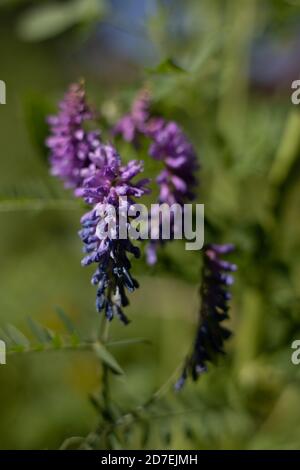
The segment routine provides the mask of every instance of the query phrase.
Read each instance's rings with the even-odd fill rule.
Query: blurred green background
[[[86,80],[89,99],[101,110],[101,126],[105,133],[111,124],[128,109],[135,93],[145,82],[151,85],[155,110],[180,123],[196,147],[202,167],[197,201],[206,204],[206,241],[233,242],[238,247],[233,258],[239,267],[233,292],[230,327],[235,334],[227,346],[228,353],[195,384],[191,382],[178,396],[172,391],[177,369],[192,344],[197,320],[201,257],[198,252],[186,252],[182,243],[174,242],[164,248],[158,265],[150,270],[142,260],[133,265],[141,287],[131,298],[131,304],[127,311],[132,323],[126,328],[114,321],[109,333],[111,339],[146,338],[151,344],[128,344],[110,349],[126,373],[109,379],[116,414],[122,415],[139,410],[130,424],[118,426],[104,438],[102,446],[108,448],[239,449],[300,449],[300,368],[291,363],[292,341],[300,338],[300,185],[300,109],[291,104],[291,82],[300,76],[300,0],[253,0],[125,1],[70,0],[66,2],[13,0],[0,0],[0,77],[7,85],[7,104],[0,106],[1,169],[0,182],[1,240],[0,325],[13,324],[31,338],[27,316],[55,331],[63,332],[63,326],[55,312],[56,305],[63,308],[84,337],[94,337],[100,322],[94,308],[95,289],[90,285],[91,270],[80,267],[81,245],[77,232],[84,209],[48,174],[47,153],[42,144],[47,131],[44,116],[55,107],[69,83],[83,76]],[[0,449],[56,449],[68,436],[85,436],[97,425],[99,412],[88,397],[102,387],[101,367],[90,351],[57,351],[8,355],[7,366],[0,366]],[[147,157],[144,148],[136,153],[126,145],[118,143],[123,159]],[[156,400],[138,410],[165,383]],[[157,169],[154,163],[146,161],[146,169],[154,176]]]

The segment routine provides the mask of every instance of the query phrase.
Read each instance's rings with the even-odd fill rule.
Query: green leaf
[[[55,308],[55,310],[58,316],[64,325],[66,329],[71,335],[75,335],[78,336],[77,332],[72,320],[71,319],[65,312],[62,308],[58,306],[58,307]]]
[[[0,212],[6,212],[25,211],[23,210],[30,211],[55,210],[67,210],[72,209],[72,210],[80,208],[80,207],[76,201],[67,199],[63,200],[57,199],[37,199],[25,198],[19,197],[21,198],[8,198],[0,199]]]
[[[65,312],[61,307],[56,307],[56,313],[63,323],[66,329],[70,334],[71,335],[70,340],[70,341],[73,346],[77,346],[80,342],[80,336],[71,318]]]
[[[20,331],[14,326],[10,324],[6,326],[5,330],[7,334],[15,344],[23,349],[27,349],[30,347],[30,343],[27,337]]]
[[[10,347],[11,347],[13,343],[13,342],[9,336],[8,336],[6,332],[1,329],[0,332],[0,340],[3,340],[9,348]]]
[[[137,344],[145,344],[150,345],[151,343],[152,342],[144,338],[128,338],[130,339],[126,339],[111,341],[110,341],[106,344],[110,347],[119,346],[123,346]]]
[[[112,372],[118,375],[120,375],[124,374],[124,373],[122,369],[116,360],[111,354],[103,345],[98,342],[93,344],[93,349],[96,355],[101,361],[102,362],[110,368]]]
[[[0,330],[0,339],[4,340],[4,341],[8,347],[8,351],[10,354],[23,352],[30,353],[45,351],[49,351],[62,350],[66,351],[87,350],[92,351],[92,341],[81,341],[75,331],[73,326],[73,333],[63,336],[39,324],[30,317],[28,317],[27,320],[29,327],[34,337],[38,340],[33,344],[31,344],[27,337],[15,327],[9,324],[4,330]],[[65,316],[64,318],[65,322],[67,321]],[[71,329],[70,324],[68,329]]]
[[[24,211],[27,210],[33,211],[52,210],[59,210],[78,209],[81,207],[81,203],[73,198],[66,198],[59,185],[57,186],[52,178],[43,176],[42,178],[26,179],[21,181],[16,184],[13,183],[0,185],[0,212]]]
[[[66,2],[54,2],[46,4],[34,6],[26,11],[21,17],[17,25],[17,32],[23,40],[32,41],[39,41],[51,38],[62,33],[75,25],[83,22],[90,21],[101,18],[105,10],[103,1],[98,0],[75,0]]]
[[[172,58],[168,58],[162,62],[155,67],[156,68],[147,69],[148,73],[157,75],[176,74],[180,73],[178,74],[188,73],[183,68],[176,64]]]
[[[122,450],[123,448],[121,443],[116,433],[114,431],[107,436],[107,439],[109,443],[109,448],[111,448],[113,450]]]
[[[141,439],[141,448],[144,449],[147,445],[149,441],[151,433],[151,429],[150,422],[146,419],[145,419],[141,421],[142,434]]]
[[[102,414],[103,412],[103,408],[101,402],[100,403],[99,396],[95,393],[91,393],[89,396],[89,400],[90,402],[96,410]]]
[[[80,336],[72,320],[69,315],[66,314],[64,310],[60,307],[56,307],[56,312],[59,317],[63,323],[66,329],[70,334],[70,341],[71,345],[76,347],[80,342]]]
[[[78,449],[80,445],[84,442],[85,439],[82,437],[78,436],[74,436],[66,439],[61,446],[59,450],[74,450]]]
[[[33,334],[38,341],[43,344],[44,343],[48,343],[52,339],[51,335],[47,329],[42,326],[30,317],[29,316],[27,320],[30,328]]]
[[[52,338],[52,343],[54,347],[54,348],[59,349],[63,347],[63,341],[61,337],[58,333],[54,333],[53,337]]]

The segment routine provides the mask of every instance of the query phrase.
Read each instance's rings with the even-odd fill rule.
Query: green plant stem
[[[110,394],[109,373],[110,373],[109,369],[106,364],[102,361],[102,368],[103,372],[102,379],[102,387],[101,394],[104,405],[104,412],[106,417],[110,420],[110,402],[111,398]],[[103,313],[102,315],[101,322],[99,332],[99,340],[105,345],[107,344],[108,340],[110,323],[107,319]]]
[[[109,335],[109,331],[110,323],[104,315],[104,313],[101,319],[101,320],[101,322],[99,332],[99,340],[104,344],[106,344],[108,340]]]
[[[86,343],[81,343],[75,346],[76,345],[64,345],[60,347],[52,346],[51,345],[47,346],[43,346],[43,348],[38,347],[34,347],[26,349],[12,349],[7,351],[7,355],[24,354],[22,353],[30,354],[34,353],[53,352],[59,352],[64,351],[68,352],[85,351],[92,351],[93,349],[93,343],[91,342],[84,342]]]
[[[91,443],[91,445],[95,444],[100,441],[102,436],[106,436],[113,432],[115,428],[120,426],[124,424],[131,424],[142,418],[141,417],[141,413],[146,411],[153,403],[159,400],[168,392],[170,387],[173,383],[178,374],[182,368],[182,364],[179,364],[169,377],[153,394],[146,402],[142,404],[137,406],[131,411],[123,415],[116,420],[112,420],[104,427],[102,422],[99,423],[95,431],[91,431],[85,439],[80,447],[80,448],[84,448]],[[162,416],[157,415],[153,417],[157,419],[169,416],[168,414]],[[102,393],[102,398],[107,391],[105,386]],[[107,396],[105,398],[107,401]],[[175,413],[169,414],[171,415]]]
[[[43,347],[38,346],[34,347],[18,349],[10,349],[7,351],[7,355],[27,354],[38,353],[59,352],[63,351],[70,352],[84,352],[82,351],[93,352],[95,341],[86,341],[75,345],[69,344],[63,345],[60,347],[49,345],[43,345]],[[114,347],[128,345],[132,344],[132,345],[140,343],[148,344],[147,341],[139,338],[130,342],[123,340],[106,341],[105,346],[108,347]],[[96,343],[103,343],[100,341],[96,341]]]

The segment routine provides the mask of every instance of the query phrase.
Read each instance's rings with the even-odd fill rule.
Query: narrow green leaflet
[[[9,324],[5,327],[5,331],[6,333],[13,342],[14,344],[13,348],[15,349],[15,348],[19,350],[25,350],[29,349],[30,345],[30,343],[27,337],[20,331],[14,326]]]
[[[106,344],[111,347],[118,346],[123,346],[135,344],[145,344],[150,345],[151,343],[150,341],[144,338],[131,338],[127,339],[124,339],[112,341],[110,341]]]
[[[175,61],[171,58],[167,58],[156,66],[155,68],[147,69],[148,73],[151,74],[157,75],[176,74],[182,74],[186,73],[186,70],[185,70],[181,67],[175,63]]]
[[[64,441],[59,450],[74,450],[78,449],[81,444],[83,443],[84,439],[83,437],[78,436],[74,436],[69,438],[68,438]]]
[[[102,362],[111,369],[111,371],[117,375],[121,375],[125,373],[123,371],[122,369],[116,360],[111,354],[103,345],[98,342],[93,344],[93,348],[96,355],[101,361]]]
[[[75,201],[71,200],[48,199],[20,198],[5,198],[0,200],[0,214],[1,212],[28,211],[56,210],[62,210],[77,209],[80,207]]]
[[[76,329],[71,319],[65,312],[61,307],[57,306],[55,309],[55,311],[60,319],[64,325],[67,331],[72,334],[76,333]]]
[[[48,343],[52,340],[52,336],[49,331],[34,320],[30,317],[27,319],[29,327],[30,328],[34,336],[40,343],[45,344],[43,343]]]

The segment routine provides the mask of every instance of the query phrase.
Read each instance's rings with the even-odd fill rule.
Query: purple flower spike
[[[150,109],[150,98],[148,90],[142,90],[134,101],[130,112],[121,118],[113,130],[113,135],[121,135],[125,141],[133,143],[137,146],[139,138],[141,134],[145,134],[145,127],[148,120],[150,116],[149,107]]]
[[[87,203],[93,205],[93,209],[82,217],[81,222],[83,227],[79,234],[83,242],[86,255],[82,261],[84,266],[94,263],[99,264],[92,278],[92,283],[97,286],[96,308],[100,313],[103,309],[108,320],[112,320],[117,315],[125,324],[129,322],[122,309],[129,303],[126,294],[126,288],[130,293],[138,287],[138,283],[130,274],[131,265],[127,254],[132,254],[138,258],[140,254],[139,249],[132,244],[130,240],[119,239],[118,231],[119,227],[118,215],[120,211],[127,216],[129,206],[134,203],[134,200],[149,192],[146,186],[149,180],[143,179],[135,183],[131,182],[133,178],[144,169],[141,162],[132,161],[123,167],[120,157],[114,147],[110,145],[102,145],[90,156],[91,164],[84,172],[85,177],[82,187],[77,190],[77,194],[84,198]],[[110,232],[109,226],[110,222],[114,222],[115,233]]]
[[[160,121],[161,125],[156,127],[155,131],[151,132],[151,137],[153,141],[149,151],[151,156],[156,159],[161,160],[165,163],[165,168],[158,177],[157,180],[161,187],[160,196],[160,202],[175,203],[182,205],[186,202],[194,199],[194,191],[197,181],[195,174],[198,168],[197,160],[195,152],[192,146],[178,125],[174,122],[166,122]]]
[[[186,203],[194,199],[194,192],[198,183],[196,175],[198,167],[197,159],[195,151],[192,145],[187,138],[178,124],[172,121],[167,121],[160,117],[153,117],[150,112],[150,100],[148,92],[142,91],[132,105],[131,112],[123,117],[115,127],[113,131],[115,135],[121,135],[123,139],[137,145],[139,137],[142,135],[150,139],[149,155],[153,158],[163,162],[164,168],[158,176],[156,180],[160,188],[159,199],[159,203],[166,203],[169,205],[176,203],[182,206]],[[157,260],[156,250],[159,245],[164,242],[160,239],[150,241],[147,250],[147,260],[149,264],[155,264]],[[176,226],[171,227],[171,234],[175,232]]]
[[[125,293],[126,288],[130,292],[138,287],[138,283],[130,274],[131,265],[127,255],[132,253],[136,258],[140,254],[138,249],[127,239],[119,239],[119,216],[126,215],[125,221],[128,225],[128,208],[135,200],[149,191],[147,187],[148,179],[142,179],[135,183],[131,180],[144,169],[141,162],[131,161],[126,165],[122,165],[121,159],[115,148],[111,145],[101,143],[99,131],[88,131],[84,130],[84,124],[95,119],[95,115],[87,105],[84,87],[82,83],[71,85],[59,106],[59,111],[57,115],[48,118],[51,134],[47,141],[47,145],[50,150],[51,173],[63,180],[66,187],[74,189],[74,195],[82,198],[93,208],[81,218],[82,229],[78,232],[84,244],[85,256],[82,261],[83,267],[97,262],[98,266],[92,278],[92,283],[98,286],[97,292],[96,307],[99,312],[104,310],[107,319],[111,320],[114,316],[118,316],[124,323],[129,322],[121,309],[129,303]],[[134,121],[142,121],[146,106],[141,102],[135,105],[133,112]]]
[[[64,183],[66,188],[78,188],[83,182],[82,170],[89,165],[89,156],[100,144],[98,131],[88,131],[84,130],[83,125],[87,122],[95,119],[95,115],[87,105],[84,87],[83,83],[76,83],[71,85],[68,91],[65,95],[59,106],[59,113],[55,116],[50,116],[47,121],[50,127],[51,134],[46,141],[46,145],[50,150],[50,155],[51,173],[61,179]]]
[[[231,336],[231,332],[220,324],[228,318],[229,302],[231,296],[227,289],[233,282],[233,277],[227,272],[233,272],[237,269],[236,265],[226,262],[226,267],[224,267],[225,261],[220,259],[220,255],[229,253],[234,250],[234,245],[220,245],[212,244],[204,246],[203,251],[204,262],[202,283],[200,288],[201,306],[199,323],[195,341],[191,355],[187,359],[182,374],[175,386],[177,390],[181,389],[189,375],[196,381],[201,374],[207,371],[207,362],[212,361],[216,354],[224,354],[223,346],[226,339]]]
[[[165,167],[158,176],[156,181],[160,187],[159,199],[159,203],[166,203],[170,205],[177,203],[181,206],[194,199],[194,192],[197,182],[196,174],[198,167],[197,158],[193,147],[184,134],[180,127],[174,122],[167,122],[160,118],[153,118],[152,123],[150,120],[147,132],[152,141],[149,151],[149,154],[155,159],[160,160],[164,163]],[[147,249],[147,259],[149,264],[153,264],[157,261],[154,253],[163,240],[152,240]],[[175,232],[176,228],[174,225],[171,229],[171,233]]]

